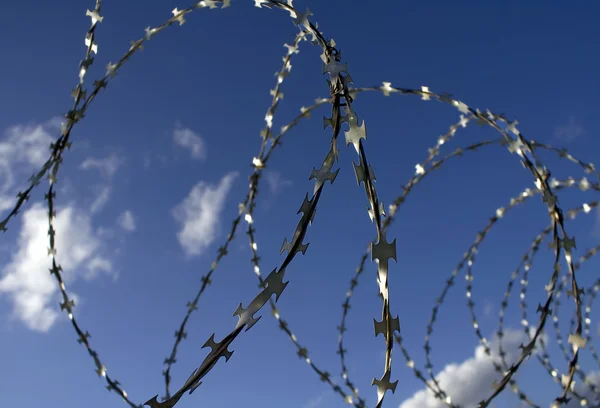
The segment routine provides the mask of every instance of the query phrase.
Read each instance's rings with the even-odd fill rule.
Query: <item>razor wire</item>
[[[574,237],[566,233],[563,214],[554,191],[575,187],[583,191],[600,191],[600,184],[591,182],[587,178],[555,180],[535,152],[543,148],[575,163],[600,180],[600,174],[593,165],[576,158],[563,149],[526,139],[516,126],[518,121],[509,121],[505,116],[473,108],[445,93],[438,94],[423,86],[420,90],[394,87],[388,81],[371,88],[351,88],[352,79],[333,38],[327,41],[316,25],[309,21],[310,9],[301,14],[292,6],[292,1],[254,0],[256,8],[275,8],[289,12],[293,22],[300,30],[283,58],[283,67],[277,74],[277,84],[271,92],[273,100],[265,116],[266,127],[260,132],[261,144],[258,155],[253,158],[249,189],[229,232],[209,270],[201,279],[202,284],[195,297],[186,303],[187,313],[175,333],[175,341],[170,354],[164,361],[165,395],[160,403],[156,395],[144,403],[152,408],[167,408],[175,406],[185,392],[192,393],[222,356],[227,360],[234,354],[228,348],[243,330],[248,331],[261,317],[253,317],[268,303],[279,326],[296,346],[298,356],[348,404],[363,408],[367,406],[348,374],[344,341],[351,298],[369,256],[376,261],[379,295],[382,301],[381,321],[374,320],[375,337],[382,333],[385,341],[385,360],[383,374],[371,383],[377,387],[377,408],[381,407],[387,390],[395,391],[398,381],[390,381],[393,343],[397,344],[413,374],[440,400],[450,407],[460,408],[450,397],[452,390],[443,390],[433,371],[430,340],[439,310],[461,269],[465,268],[467,303],[476,337],[502,379],[494,384],[490,396],[479,403],[478,408],[484,408],[508,386],[527,406],[538,407],[517,384],[514,376],[539,343],[542,352],[535,357],[559,386],[552,408],[564,405],[574,396],[581,406],[600,406],[600,390],[585,374],[578,363],[579,353],[591,340],[591,311],[593,302],[600,288],[600,279],[585,291],[578,283],[575,272],[600,250],[600,246],[589,249],[577,262],[573,262]],[[450,160],[491,145],[500,145],[518,156],[523,167],[529,170],[534,179],[536,189],[527,189],[498,209],[476,238],[448,279],[432,310],[424,343],[427,379],[403,344],[398,316],[392,317],[388,284],[389,259],[396,259],[395,239],[389,242],[386,233],[407,196],[421,180]],[[370,242],[350,283],[343,308],[337,353],[340,357],[341,375],[349,394],[331,379],[331,374],[309,358],[308,349],[300,344],[275,304],[289,282],[284,282],[285,272],[298,252],[306,253],[309,243],[302,243],[312,222],[326,182],[334,183],[340,169],[332,170],[338,159],[337,139],[344,123],[350,128],[344,134],[346,145],[353,145],[358,157],[353,166],[358,185],[363,185],[369,206],[368,214],[376,229],[376,237]],[[452,106],[460,112],[460,120],[429,149],[428,158],[415,166],[415,173],[388,209],[388,215],[375,189],[375,175],[365,150],[366,128],[364,120],[361,125],[352,104],[357,95],[366,91],[380,91],[385,97],[392,94],[417,96],[426,101],[435,100]],[[261,274],[253,215],[261,176],[275,148],[280,145],[283,136],[314,110],[328,102],[332,105],[331,118],[323,118],[324,128],[333,127],[330,146],[319,169],[313,168],[309,180],[315,180],[312,198],[306,194],[299,211],[302,215],[290,241],[284,240],[281,252],[288,252],[281,265],[263,278]],[[131,401],[119,381],[110,377],[98,354],[91,346],[89,332],[81,329],[73,312],[76,303],[68,295],[56,256],[54,219],[57,175],[65,148],[69,149],[71,129],[84,117],[89,105],[129,58],[154,36],[175,23],[184,24],[186,14],[201,8],[230,7],[230,0],[202,0],[185,9],[172,11],[173,16],[159,26],[146,28],[144,37],[135,41],[117,63],[108,62],[105,76],[93,82],[93,89],[89,96],[83,88],[84,78],[98,51],[95,29],[105,19],[100,14],[101,0],[96,0],[95,8],[86,12],[92,23],[85,36],[86,54],[79,66],[79,81],[72,93],[74,104],[61,127],[61,135],[50,147],[51,155],[38,173],[31,176],[29,188],[17,194],[16,206],[0,224],[0,230],[6,231],[9,220],[16,215],[43,177],[47,176],[50,186],[44,197],[48,204],[48,224],[50,272],[57,280],[63,300],[59,305],[67,314],[78,337],[77,341],[85,346],[108,390],[116,393],[132,408],[142,407]],[[226,255],[242,218],[246,221],[254,272],[259,280],[260,293],[244,308],[241,303],[233,314],[239,318],[235,328],[219,342],[214,334],[203,344],[211,351],[174,395],[170,393],[171,369],[176,360],[178,345],[187,337],[186,327],[221,260]],[[497,336],[499,340],[499,359],[494,359],[488,340],[481,334],[473,300],[473,266],[478,249],[490,230],[510,210],[537,195],[541,196],[550,217],[550,225],[534,238],[530,247],[511,276],[501,306]],[[322,49],[323,74],[328,74],[329,98],[319,98],[274,135],[272,125],[278,102],[282,99],[281,84],[291,71],[291,58],[310,34],[312,44]],[[528,274],[542,241],[551,234],[550,248],[554,250],[554,268],[546,288],[547,300],[538,306],[538,324],[529,324],[526,299]],[[514,362],[509,364],[502,344],[504,316],[514,284],[520,275],[523,268],[520,294],[521,322],[529,339]],[[440,147],[452,140],[460,128],[466,128],[471,121],[491,127],[501,134],[500,138],[471,144],[440,157]],[[565,375],[551,363],[542,334],[550,315],[558,346],[568,365]],[[558,315],[562,292],[573,298],[575,309],[567,342],[572,346],[570,351],[565,346]],[[566,212],[572,220],[580,213],[588,214],[600,205],[598,201],[591,201]],[[575,374],[595,397],[591,402],[573,388]],[[559,279],[562,251],[569,271]],[[589,344],[589,351],[600,366],[600,359],[593,345]],[[582,308],[583,296],[588,296],[588,305]]]

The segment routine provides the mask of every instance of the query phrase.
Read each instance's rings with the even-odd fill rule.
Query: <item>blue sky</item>
[[[163,361],[171,351],[175,332],[226,236],[247,190],[252,158],[258,154],[266,115],[287,48],[298,31],[285,11],[256,8],[251,0],[234,0],[228,9],[198,9],[144,44],[92,102],[83,121],[75,125],[57,180],[57,261],[63,268],[68,291],[76,300],[75,314],[112,378],[118,379],[135,404],[164,393]],[[600,149],[598,28],[599,5],[589,1],[566,5],[561,2],[383,2],[368,8],[364,2],[293,2],[300,12],[308,6],[325,37],[335,39],[356,87],[381,86],[384,81],[398,87],[448,92],[471,107],[506,114],[527,138],[565,148],[585,162],[594,162]],[[45,180],[3,234],[0,247],[0,340],[3,367],[0,371],[0,393],[6,406],[126,406],[94,372],[95,366],[59,306],[58,285],[48,272]],[[447,279],[488,219],[526,188],[534,188],[532,177],[506,149],[492,145],[453,159],[418,185],[402,207],[387,237],[397,240],[398,263],[390,262],[391,313],[399,315],[404,342],[420,370],[425,365],[423,341],[431,310]],[[84,38],[95,1],[38,2],[23,0],[2,5],[0,88],[0,218],[7,215],[32,174],[38,171],[49,155],[48,145],[59,137],[61,118],[72,106],[71,90],[78,84],[78,64],[85,56]],[[280,313],[314,362],[341,385],[337,338],[345,294],[366,246],[376,232],[367,215],[364,189],[357,187],[351,162],[357,155],[339,136],[340,172],[334,184],[325,186],[314,221],[305,237],[310,249],[287,269],[288,286],[278,302]],[[193,395],[185,395],[177,406],[314,408],[347,406],[306,364],[265,305],[260,322],[233,342],[230,362],[219,361]],[[377,191],[387,208],[440,137],[461,118],[454,107],[414,96],[368,92],[357,95],[353,108],[368,127],[365,148],[377,178]],[[322,117],[332,115],[327,103],[289,132],[270,160],[261,183],[254,221],[263,276],[279,265],[282,239],[291,239],[299,217],[295,215],[307,191],[312,194],[311,168],[320,166],[328,150],[331,128],[323,130]],[[221,340],[238,322],[231,314],[241,301],[245,307],[258,293],[244,221],[191,318],[172,370],[173,393],[207,355],[201,347],[213,332]],[[474,297],[482,333],[490,339],[497,327],[499,307],[510,276],[532,240],[549,222],[545,206],[537,196],[509,213],[482,244],[474,266]],[[466,304],[464,270],[441,308],[431,341],[433,365],[453,399],[470,406],[488,394],[494,374],[478,347]],[[370,379],[381,376],[384,366],[382,337],[374,338],[372,318],[380,319],[381,304],[377,295],[375,264],[369,263],[352,298],[345,340],[349,375],[370,407],[377,399]],[[107,63],[117,61],[149,26],[156,27],[188,4],[131,0],[125,3],[104,2],[95,34],[99,52],[85,79],[84,90],[104,75]],[[285,82],[272,129],[278,130],[328,92],[318,48],[303,40]],[[384,407],[441,407],[427,394],[395,347],[391,381],[399,380],[395,394],[387,393]],[[561,391],[532,357],[517,378],[533,401],[544,407]],[[531,321],[552,269],[552,253],[544,242],[531,272],[527,300]],[[597,244],[600,233],[598,210],[567,223],[567,231],[577,237],[576,259]],[[473,143],[501,136],[492,130],[471,123],[440,149],[442,156]],[[580,167],[545,150],[539,155],[557,179],[589,177]],[[523,339],[517,297],[513,292],[506,319],[508,348],[514,350]],[[558,197],[564,210],[595,200],[592,191],[567,190]],[[598,261],[593,258],[578,275],[587,288],[597,279]],[[559,371],[567,367],[550,331],[549,353]],[[561,305],[561,324],[566,331],[574,308],[570,299]],[[599,378],[589,350],[582,351],[580,365]],[[520,406],[509,390],[493,406]],[[594,314],[591,335],[599,335]]]

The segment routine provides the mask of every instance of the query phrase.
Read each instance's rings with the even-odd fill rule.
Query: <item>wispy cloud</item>
[[[485,354],[483,346],[479,345],[475,350],[474,356],[458,364],[453,363],[447,365],[436,376],[442,389],[446,391],[451,398],[453,403],[462,406],[477,406],[479,402],[489,396],[493,381],[498,381],[502,378],[494,369],[491,358]],[[504,331],[503,348],[506,353],[506,362],[511,365],[518,357],[520,352],[519,345],[527,343],[530,338],[521,330],[514,330],[508,329]],[[400,404],[400,408],[440,408],[448,406],[435,397],[429,389],[424,389],[417,392],[410,398]],[[495,336],[490,342],[492,356],[496,361],[500,361],[498,353],[498,340]],[[546,338],[542,339],[547,342]]]
[[[110,185],[106,185],[99,188],[99,191],[95,199],[92,203],[90,207],[90,213],[96,213],[100,211],[108,201],[110,197],[111,189]]]
[[[321,407],[325,399],[326,394],[322,392],[322,394],[318,396],[311,399],[304,404],[303,403],[302,408],[317,408]]]
[[[177,123],[176,128],[173,133],[173,138],[175,143],[180,146],[189,150],[191,154],[194,159],[206,159],[206,148],[205,144],[203,140],[199,135],[188,128],[182,128],[181,124]]]
[[[579,381],[575,381],[574,389],[580,396],[587,399],[588,401],[588,406],[592,406],[589,402],[594,401],[597,405],[598,401],[598,396],[590,385],[600,387],[600,371],[594,370],[587,373],[586,377],[590,384],[591,385],[586,384]],[[580,400],[576,398],[571,398],[569,402],[564,406],[567,408],[580,408],[583,406]]]
[[[145,154],[143,158],[143,165],[144,169],[148,169],[149,168],[151,163],[151,159],[149,154]]]
[[[88,158],[81,164],[81,168],[86,170],[91,169],[96,169],[100,170],[102,174],[108,177],[112,177],[123,163],[123,159],[115,154],[112,154],[107,157],[103,159]]]
[[[143,167],[146,171],[147,170],[151,167],[152,163],[157,160],[164,166],[168,163],[168,159],[166,155],[160,154],[156,154],[153,156],[151,152],[148,151],[143,153]]]
[[[554,140],[562,141],[563,142],[568,143],[572,142],[576,139],[586,134],[586,131],[579,121],[577,121],[574,116],[570,116],[567,124],[556,127],[554,133]]]
[[[269,189],[272,195],[276,195],[284,188],[293,184],[292,181],[284,179],[279,172],[270,170],[265,170],[264,176],[269,186]]]
[[[331,399],[337,397],[339,402],[339,396],[332,392],[331,388],[326,388],[319,394],[315,395],[309,399],[308,399],[299,406],[302,408],[323,408],[332,406]],[[342,384],[344,381],[341,375],[332,375],[330,378],[334,384]]]
[[[493,305],[490,300],[486,300],[484,303],[484,305],[483,312],[485,317],[491,317],[492,314],[494,309]]]
[[[222,211],[226,197],[238,173],[229,173],[221,179],[217,186],[211,185],[204,182],[197,183],[191,190],[187,197],[172,210],[172,214],[176,221],[181,224],[181,229],[177,235],[178,240],[184,251],[189,256],[200,255],[213,241],[216,237],[219,231],[219,217]]]
[[[58,306],[58,285],[48,271],[51,264],[47,254],[48,238],[47,208],[40,203],[35,203],[20,217],[22,225],[16,247],[12,254],[10,262],[3,267],[0,282],[0,294],[8,296],[12,303],[13,317],[22,321],[29,329],[46,333],[55,323],[60,313]],[[102,272],[113,276],[111,262],[99,255],[102,245],[101,241],[93,231],[89,217],[71,206],[58,210],[53,224],[58,232],[56,235],[57,261],[63,267],[62,276],[68,284],[80,278],[93,279]]]
[[[134,231],[136,229],[135,220],[131,211],[127,210],[126,210],[118,217],[117,222],[120,227],[124,230],[130,232]]]
[[[108,179],[103,185],[96,185],[91,188],[96,189],[96,197],[90,207],[91,214],[97,213],[101,211],[110,198],[112,189],[111,186],[112,178],[116,173],[120,166],[124,163],[124,159],[115,154],[112,154],[107,157],[102,159],[88,158],[82,162],[80,167],[85,170],[95,169],[99,170],[104,177]]]
[[[264,170],[263,177],[268,185],[270,197],[265,197],[265,199],[261,201],[261,208],[267,211],[271,209],[275,203],[276,197],[284,188],[293,185],[292,181],[285,179],[279,172],[271,170]]]
[[[20,174],[33,169],[38,171],[50,156],[50,144],[55,138],[51,136],[60,129],[60,121],[58,117],[41,124],[15,125],[5,130],[0,145],[0,212],[10,209],[15,205],[16,201],[13,189],[15,188],[15,173]]]

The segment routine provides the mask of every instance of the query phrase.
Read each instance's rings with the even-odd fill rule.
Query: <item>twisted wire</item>
[[[551,363],[542,336],[547,318],[552,315],[557,342],[568,366],[560,381],[561,393],[554,399],[553,408],[569,402],[568,394],[576,397],[583,407],[590,402],[574,389],[574,378],[576,374],[592,392],[598,395],[599,390],[579,368],[579,352],[591,340],[590,317],[592,304],[600,287],[600,280],[588,289],[589,305],[582,309],[583,287],[578,284],[576,272],[583,263],[597,253],[598,247],[592,248],[576,264],[571,257],[576,240],[566,232],[563,213],[554,192],[577,185],[582,191],[599,190],[598,184],[591,183],[584,177],[577,183],[571,178],[565,181],[551,180],[551,173],[536,156],[536,149],[547,149],[581,166],[586,173],[600,176],[594,166],[570,155],[566,150],[527,140],[516,127],[517,121],[508,121],[504,116],[471,108],[448,94],[437,94],[424,87],[419,90],[393,87],[389,81],[378,87],[349,88],[353,81],[334,41],[325,39],[315,23],[309,22],[310,10],[300,13],[292,6],[292,1],[254,0],[256,8],[276,8],[288,12],[300,31],[288,49],[282,70],[277,73],[277,86],[270,92],[274,99],[265,116],[267,126],[260,133],[262,139],[259,153],[252,161],[253,170],[247,195],[239,205],[239,215],[234,218],[230,232],[207,273],[201,277],[202,283],[175,334],[175,342],[170,354],[164,361],[165,395],[161,403],[155,395],[144,404],[154,408],[169,408],[176,405],[185,392],[192,393],[221,357],[231,358],[230,345],[243,330],[248,331],[261,318],[253,316],[268,303],[280,327],[297,347],[298,355],[347,403],[362,408],[367,405],[348,375],[343,340],[351,297],[369,255],[376,262],[379,293],[382,303],[381,321],[374,320],[375,336],[383,334],[385,345],[384,373],[371,381],[377,388],[377,408],[381,407],[387,390],[395,391],[398,381],[391,381],[393,343],[398,344],[407,364],[434,395],[451,407],[458,407],[436,379],[431,361],[430,339],[438,312],[459,271],[466,266],[466,285],[467,303],[476,335],[488,356],[492,355],[488,342],[480,330],[472,298],[473,264],[479,247],[492,227],[510,209],[539,193],[546,204],[551,223],[534,241],[511,278],[502,304],[498,331],[500,362],[493,361],[494,367],[502,376],[490,396],[479,403],[478,407],[485,407],[508,386],[530,406],[538,407],[517,385],[514,376],[526,358],[532,355],[537,343],[541,344],[542,354],[535,356],[557,381],[558,371]],[[414,186],[433,170],[438,170],[449,159],[497,142],[519,157],[521,163],[532,175],[536,189],[528,189],[497,210],[453,271],[432,310],[425,339],[425,368],[431,380],[426,379],[402,343],[399,317],[392,317],[389,295],[388,271],[390,258],[396,260],[395,239],[389,243],[386,234],[398,210]],[[355,273],[344,303],[338,345],[344,385],[353,393],[348,395],[330,379],[330,374],[311,360],[306,347],[301,346],[276,307],[276,302],[289,282],[284,282],[285,272],[298,252],[306,253],[308,246],[303,240],[312,222],[326,181],[334,183],[339,171],[332,168],[338,159],[337,140],[343,123],[348,124],[349,130],[344,131],[346,145],[352,144],[358,156],[358,164],[352,163],[358,184],[363,184],[368,203],[368,214],[376,229],[376,238],[372,240]],[[375,189],[375,176],[365,150],[366,129],[364,120],[360,126],[358,116],[352,105],[357,95],[365,91],[379,91],[388,97],[391,93],[420,96],[422,100],[434,100],[451,105],[461,113],[459,122],[440,138],[425,160],[415,166],[415,174],[403,188],[403,192],[389,207],[387,215]],[[260,178],[275,147],[281,144],[282,137],[313,110],[328,102],[332,105],[331,118],[323,118],[324,128],[333,127],[330,146],[319,169],[312,168],[309,180],[316,179],[312,198],[306,195],[298,213],[303,213],[290,242],[285,238],[281,252],[287,251],[287,257],[265,279],[261,276],[253,216]],[[70,131],[84,116],[89,105],[129,58],[154,36],[175,23],[183,25],[187,14],[197,9],[230,7],[230,0],[203,0],[183,10],[173,9],[171,18],[155,28],[146,27],[144,38],[131,42],[131,48],[114,64],[108,63],[104,77],[93,82],[93,90],[89,95],[83,90],[84,78],[98,51],[95,30],[104,17],[100,16],[101,0],[96,0],[95,9],[85,13],[93,22],[85,37],[86,55],[79,67],[79,83],[72,93],[74,104],[61,127],[61,136],[50,147],[52,153],[39,172],[30,178],[30,187],[18,193],[16,206],[0,224],[0,230],[6,231],[9,220],[14,217],[46,174],[50,183],[45,199],[48,203],[48,224],[50,272],[57,280],[63,299],[60,306],[67,314],[78,337],[77,341],[85,346],[108,390],[116,393],[131,407],[142,407],[131,401],[117,379],[108,376],[106,368],[89,342],[90,333],[82,330],[73,313],[75,302],[68,295],[56,257],[54,217],[57,175],[65,148],[70,148]],[[218,343],[212,334],[203,346],[211,350],[202,363],[174,394],[170,394],[171,371],[188,322],[220,261],[226,255],[242,218],[246,221],[252,255],[251,262],[258,279],[260,292],[245,308],[240,304],[233,315],[239,317],[235,328]],[[279,88],[291,69],[291,56],[298,53],[298,46],[307,34],[312,36],[311,43],[322,48],[323,73],[329,73],[330,99],[321,98],[282,128],[278,136],[273,136],[272,123],[279,100],[284,97]],[[554,251],[554,268],[548,284],[546,302],[538,306],[539,322],[532,328],[527,318],[525,298],[528,272],[542,240],[552,232],[551,247]],[[502,329],[509,296],[522,265],[524,269],[520,295],[523,325],[529,338],[515,362],[508,365],[502,347]],[[464,128],[472,120],[491,127],[502,135],[498,140],[474,143],[435,160],[442,146],[451,140],[460,127]],[[574,300],[575,310],[568,341],[572,349],[568,352],[558,325],[559,298],[563,290]],[[588,213],[599,204],[594,201],[566,212],[572,219],[580,212]],[[568,271],[559,279],[561,254],[566,262]],[[590,346],[593,357],[600,364],[599,354]]]

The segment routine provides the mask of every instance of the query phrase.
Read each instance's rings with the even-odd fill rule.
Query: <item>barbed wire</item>
[[[600,278],[586,292],[577,280],[576,271],[599,251],[600,246],[592,247],[574,264],[572,251],[576,239],[566,233],[563,214],[555,192],[576,186],[582,191],[600,191],[600,184],[581,179],[555,180],[535,152],[545,149],[580,166],[587,174],[600,175],[593,165],[576,158],[563,149],[526,139],[516,126],[518,122],[509,120],[503,115],[472,108],[448,94],[438,94],[423,86],[420,90],[394,87],[388,82],[369,88],[351,88],[352,79],[333,38],[327,41],[316,25],[309,21],[310,9],[301,14],[293,6],[292,1],[253,0],[257,8],[276,8],[288,12],[299,31],[283,58],[283,67],[276,73],[277,83],[271,93],[273,100],[266,113],[259,152],[252,160],[249,190],[241,204],[226,240],[220,247],[194,298],[186,304],[187,311],[175,334],[175,341],[170,353],[164,361],[165,395],[159,403],[157,394],[143,404],[154,408],[174,407],[186,391],[192,393],[222,356],[227,362],[234,352],[228,348],[242,331],[251,329],[261,317],[254,316],[268,303],[279,327],[296,346],[298,356],[348,404],[363,408],[367,405],[348,373],[344,341],[351,298],[370,254],[377,266],[377,280],[382,306],[381,322],[374,318],[375,337],[382,333],[385,341],[384,373],[371,382],[377,389],[377,408],[381,407],[387,390],[395,391],[398,381],[391,381],[393,343],[398,345],[407,365],[434,396],[450,407],[459,408],[450,396],[452,390],[443,390],[433,370],[430,341],[439,310],[461,269],[465,268],[467,304],[476,336],[501,379],[493,385],[491,394],[477,405],[484,408],[508,386],[527,406],[538,407],[517,384],[514,377],[524,361],[536,351],[536,358],[562,390],[552,403],[552,408],[564,405],[574,396],[581,406],[600,406],[600,390],[579,366],[579,351],[587,345],[594,359],[600,366],[600,358],[591,344],[591,309],[600,287]],[[452,272],[434,306],[427,326],[424,347],[428,380],[417,367],[401,338],[399,316],[392,317],[389,288],[389,259],[396,259],[395,238],[389,242],[386,232],[409,194],[418,183],[434,170],[438,170],[449,160],[491,145],[500,145],[518,156],[521,163],[533,176],[536,189],[527,189],[495,212]],[[310,244],[302,242],[313,220],[326,182],[334,183],[340,170],[333,168],[339,157],[337,141],[343,123],[349,125],[344,134],[346,145],[352,144],[358,156],[358,163],[353,166],[358,185],[363,184],[369,205],[368,214],[376,229],[376,236],[369,244],[352,279],[342,307],[337,353],[340,357],[341,377],[349,394],[331,379],[331,374],[311,359],[307,348],[302,346],[275,304],[289,283],[284,281],[285,273],[298,251],[304,255]],[[393,93],[418,96],[425,101],[435,100],[452,106],[460,112],[460,119],[429,149],[427,159],[415,165],[415,173],[402,189],[402,193],[388,207],[388,215],[375,189],[375,174],[365,151],[366,127],[353,108],[355,98],[365,91],[377,91],[388,97]],[[291,240],[284,239],[281,252],[288,251],[283,263],[262,278],[253,214],[262,173],[283,136],[324,103],[332,104],[331,118],[323,118],[324,128],[333,127],[330,145],[319,169],[312,168],[309,179],[316,181],[311,199],[306,193],[298,214],[302,214]],[[61,125],[61,135],[50,147],[51,155],[41,169],[29,179],[30,187],[18,193],[16,206],[0,224],[0,230],[6,231],[8,222],[16,215],[45,175],[51,183],[44,198],[48,203],[48,254],[51,258],[51,273],[58,283],[62,297],[60,308],[66,312],[78,337],[77,341],[85,346],[96,367],[96,373],[105,380],[107,389],[116,393],[132,408],[143,407],[132,402],[118,380],[110,377],[98,354],[91,346],[89,332],[81,328],[73,312],[76,303],[68,294],[56,256],[54,219],[57,175],[65,148],[69,149],[71,130],[84,116],[91,103],[136,51],[143,49],[143,44],[173,24],[183,25],[187,14],[199,8],[228,8],[231,0],[202,0],[185,9],[174,8],[171,17],[159,26],[146,28],[144,37],[132,42],[130,48],[115,64],[108,62],[105,76],[93,82],[93,89],[89,95],[83,88],[85,76],[98,52],[95,29],[105,19],[100,14],[101,0],[96,0],[94,9],[85,11],[92,24],[85,36],[86,53],[79,65],[79,81],[72,93],[74,105],[65,115],[66,122]],[[174,394],[170,392],[172,366],[175,362],[179,345],[187,336],[186,327],[221,260],[226,255],[242,218],[246,222],[254,272],[259,280],[259,294],[244,308],[241,303],[233,314],[239,318],[235,328],[218,342],[213,333],[203,346],[211,349],[208,355]],[[493,356],[489,341],[482,335],[473,300],[473,266],[478,249],[491,229],[510,210],[539,194],[547,207],[550,225],[534,238],[530,247],[511,276],[501,306],[497,333],[499,355]],[[291,58],[310,34],[312,44],[322,49],[323,74],[328,74],[329,98],[319,98],[274,135],[272,125],[279,101],[284,97],[280,86],[291,71]],[[529,271],[542,242],[552,233],[549,245],[554,251],[553,272],[546,287],[547,300],[538,306],[539,320],[534,326],[528,321],[526,297]],[[521,321],[530,342],[521,346],[519,355],[511,364],[507,361],[503,343],[505,313],[513,286],[521,273],[523,268],[520,293]],[[499,139],[473,143],[441,157],[440,148],[454,138],[459,129],[466,128],[472,121],[500,132]],[[566,375],[552,364],[542,334],[549,315],[560,351],[567,362]],[[570,351],[565,347],[558,314],[562,292],[573,298],[575,305],[567,341],[571,346]],[[566,212],[572,220],[580,213],[588,214],[600,205],[598,201],[591,201]],[[575,390],[575,374],[594,396],[592,400]],[[559,279],[561,254],[566,262],[568,271]],[[582,298],[588,293],[588,304],[582,309]]]

